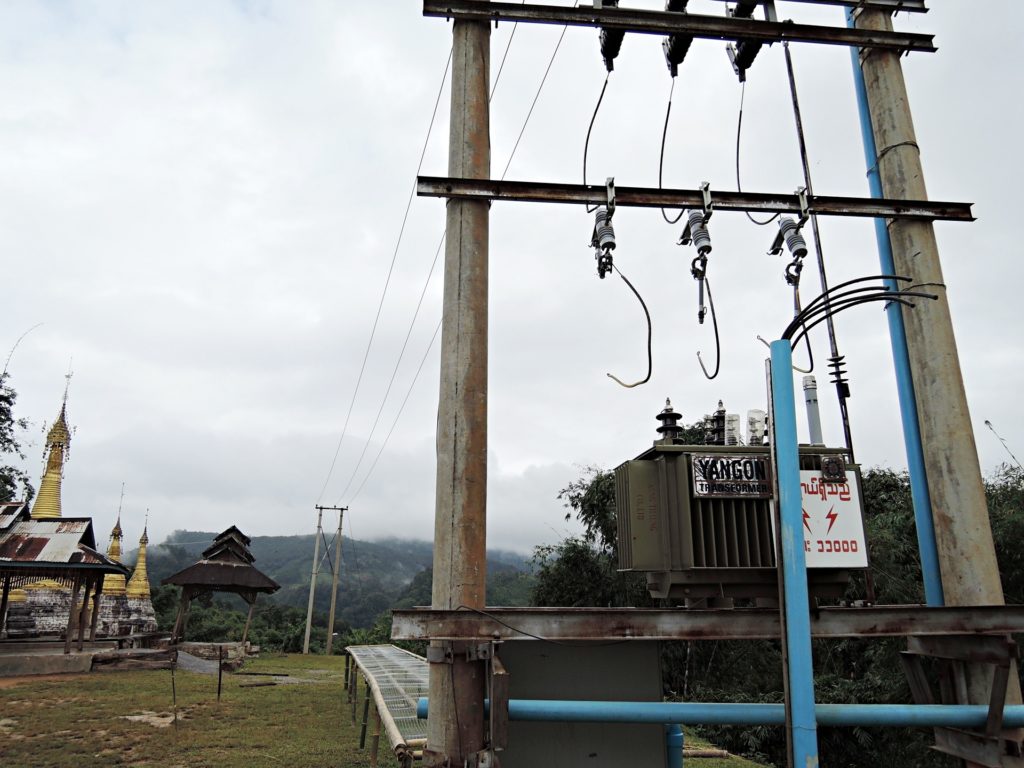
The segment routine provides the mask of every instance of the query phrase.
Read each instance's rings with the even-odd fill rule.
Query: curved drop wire
[[[640,303],[645,315],[648,329],[647,338],[647,353],[648,367],[646,376],[641,380],[631,383],[626,383],[617,377],[610,373],[606,373],[607,376],[624,388],[633,388],[646,383],[650,380],[653,368],[652,361],[652,321],[646,304],[637,290],[621,271],[618,267],[613,264],[615,270],[637,298]]]

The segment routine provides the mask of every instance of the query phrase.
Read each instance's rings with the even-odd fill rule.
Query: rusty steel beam
[[[777,639],[781,636],[778,610],[771,609],[686,610],[614,608],[486,608],[486,615],[474,611],[415,608],[392,611],[392,638],[398,640],[525,640],[536,638],[561,641],[658,640],[678,640]],[[927,607],[923,606],[877,606],[861,608],[822,608],[812,614],[811,629],[813,637],[822,638],[1009,634],[1024,631],[1024,606]]]
[[[828,5],[884,11],[895,13],[900,11],[925,13],[929,10],[925,5],[924,0],[791,0],[789,1],[815,5]],[[768,0],[756,0],[760,4],[764,4]],[[722,2],[735,2],[735,0],[718,0]]]
[[[608,202],[608,191],[604,185],[588,185],[419,176],[416,193],[421,196],[463,199],[600,205]],[[807,213],[822,215],[928,220],[974,221],[970,203],[829,196],[806,196]],[[714,210],[719,211],[782,213],[799,215],[803,213],[800,195],[721,191],[708,192]],[[614,198],[616,206],[659,208],[702,208],[705,200],[703,189],[667,189],[615,186]]]
[[[424,16],[452,18],[459,20],[525,22],[608,28],[643,34],[668,35],[675,34],[704,39],[731,41],[742,39],[769,43],[783,41],[841,45],[890,50],[900,52],[917,51],[934,52],[933,36],[929,34],[873,31],[858,29],[768,21],[616,7],[571,7],[474,0],[423,0]]]

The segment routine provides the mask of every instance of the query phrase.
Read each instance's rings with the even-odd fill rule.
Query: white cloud
[[[450,41],[451,24],[421,17],[417,3],[340,4],[310,3],[62,4],[8,3],[0,13],[0,246],[6,257],[6,347],[37,321],[11,364],[21,412],[40,423],[56,414],[69,357],[75,368],[69,410],[78,430],[64,491],[67,513],[95,515],[101,532],[111,525],[122,480],[128,484],[127,508],[137,520],[148,506],[156,537],[176,528],[239,525],[249,533],[305,533],[313,527],[313,510],[352,397]],[[694,352],[713,353],[710,326],[698,327],[688,253],[656,211],[620,210],[616,261],[642,292],[654,319],[654,374],[648,386],[624,391],[604,376],[640,377],[645,365],[643,313],[621,281],[596,279],[588,243],[592,220],[577,208],[500,203],[491,208],[490,545],[521,550],[562,534],[564,511],[554,495],[587,463],[611,467],[645,449],[666,395],[692,422],[723,400],[734,412],[764,405],[763,349],[754,336],[775,337],[791,315],[792,297],[782,278],[783,260],[764,255],[773,232],[723,212],[710,222],[715,246],[710,267],[722,333],[722,374],[712,383],[701,376]],[[900,15],[898,27],[936,32],[941,52],[904,58],[930,192],[935,199],[973,199],[979,222],[936,226],[975,424],[991,418],[1013,447],[1024,428],[1014,396],[1023,386],[1014,297],[1022,275],[1014,187],[1022,169],[1016,146],[1022,68],[1010,46],[991,46],[963,4],[944,4],[923,17]],[[440,268],[435,274],[379,427],[369,434],[443,228],[443,201],[416,200],[412,210],[344,444],[323,502],[338,501],[367,439],[368,452],[349,489],[358,488],[395,415],[440,314]],[[351,512],[356,536],[431,536],[438,368],[436,345],[393,436]],[[628,37],[593,130],[589,179],[653,186],[669,82],[656,38]],[[677,82],[664,171],[668,185],[732,187],[738,87],[720,43],[696,42]],[[568,31],[508,177],[578,182],[584,134],[604,75],[593,30]],[[817,192],[867,194],[847,49],[793,45]],[[880,309],[860,308],[838,319],[839,344],[849,363],[856,448],[866,464],[904,465],[886,326]],[[744,188],[788,192],[802,183],[781,47],[762,51],[747,86],[743,152]],[[560,29],[519,26],[493,105],[493,168],[501,173]],[[831,282],[878,271],[873,229],[868,221],[825,220],[822,235]],[[820,332],[814,338],[826,435],[835,444],[842,438],[824,367],[828,345]],[[423,173],[444,174],[448,100],[444,95]],[[779,4],[782,13],[838,25],[840,10]],[[986,469],[1007,457],[983,426],[977,442]],[[1005,0],[992,10],[1009,25],[1024,12]],[[512,25],[493,32],[494,73]],[[816,269],[804,272],[804,301],[818,293]],[[40,436],[34,431],[30,470],[39,470]],[[721,3],[695,3],[695,10],[721,12]]]

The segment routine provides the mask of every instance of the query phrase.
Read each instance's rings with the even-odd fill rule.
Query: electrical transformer
[[[753,427],[747,445],[741,444],[723,408],[706,422],[705,445],[684,444],[678,415],[668,406],[658,415],[660,439],[651,448],[615,469],[619,570],[646,572],[648,589],[652,597],[679,600],[702,598],[777,598],[776,539],[773,504],[774,488],[770,451]],[[800,448],[800,473],[803,499],[804,541],[811,593],[822,598],[842,597],[853,571],[868,568],[860,487],[860,468],[848,462],[846,450],[804,444]],[[757,412],[752,412],[747,423],[758,424]]]

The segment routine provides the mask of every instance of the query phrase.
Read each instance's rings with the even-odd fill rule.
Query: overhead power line
[[[452,49],[450,49],[428,128],[414,178],[401,223],[398,236],[368,341],[342,431],[335,449],[328,472],[317,498],[317,505],[321,501],[333,474],[339,453],[345,437],[375,336],[384,302],[386,297],[416,189],[416,180],[422,167],[440,102],[451,65]]]
[[[377,454],[355,492],[348,502],[350,504],[357,498],[373,472],[385,448],[412,393],[441,326],[439,321],[425,353],[412,380],[396,416]],[[504,180],[538,101],[561,45],[567,27],[563,27],[538,86],[500,179]],[[515,25],[509,38],[501,63],[489,96],[489,102],[493,99],[515,30]],[[411,324],[384,397],[385,402],[392,386],[394,378],[406,350],[408,339],[412,329]],[[428,285],[446,236],[443,234],[427,277]],[[377,424],[384,406],[383,400],[374,425],[366,441],[367,447]],[[412,323],[416,321],[423,298],[427,288],[425,283]],[[346,487],[346,493],[362,460],[362,454],[355,470]],[[346,496],[343,491],[342,499]],[[367,451],[365,446],[363,454]]]

